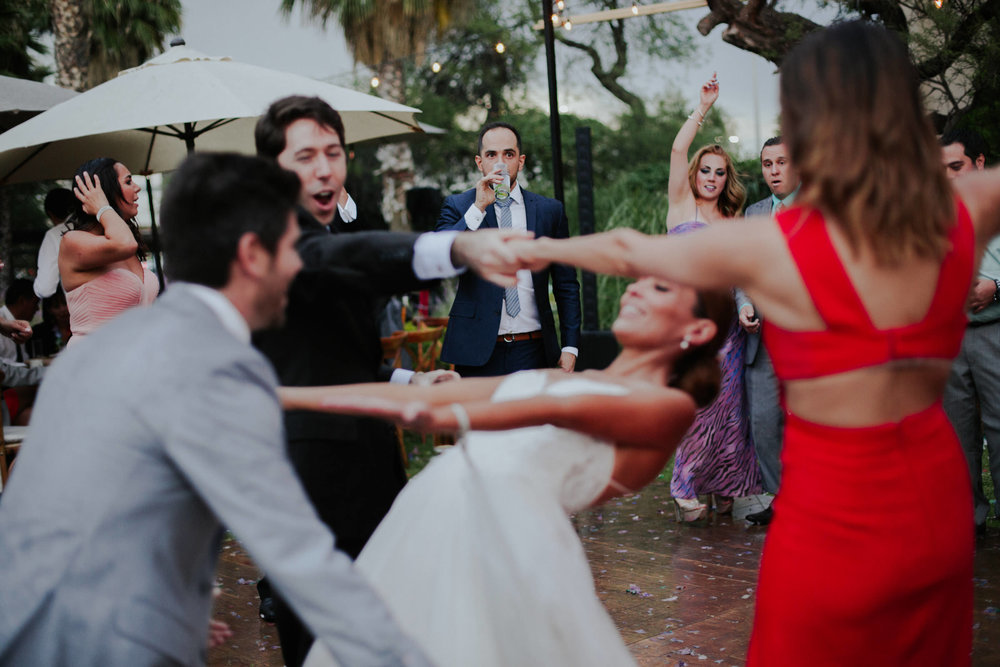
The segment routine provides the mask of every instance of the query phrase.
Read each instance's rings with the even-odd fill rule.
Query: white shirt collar
[[[248,324],[240,312],[222,293],[215,289],[203,285],[191,283],[174,283],[184,285],[191,290],[192,294],[210,308],[217,316],[225,328],[229,331],[240,341],[249,344],[251,339],[251,334]]]

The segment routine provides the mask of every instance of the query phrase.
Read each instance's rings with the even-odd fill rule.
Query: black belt
[[[514,333],[498,335],[497,342],[503,342],[507,343],[516,342],[539,339],[543,338],[543,333],[539,329],[538,331],[519,333]]]

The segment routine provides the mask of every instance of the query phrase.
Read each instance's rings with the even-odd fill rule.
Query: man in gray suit
[[[736,295],[740,323],[747,332],[745,382],[749,405],[751,431],[762,476],[763,487],[766,492],[776,494],[780,483],[780,458],[784,418],[779,399],[778,383],[768,354],[761,341],[761,320],[753,304],[740,289]],[[746,217],[774,215],[792,204],[800,184],[798,173],[791,164],[786,146],[780,136],[768,139],[764,144],[760,156],[762,173],[772,195],[747,207]],[[765,510],[747,515],[746,519],[754,524],[767,525],[773,517],[773,510],[769,505]]]
[[[151,307],[131,309],[59,357],[42,386],[27,439],[0,506],[0,559],[7,575],[0,591],[0,665],[138,666],[203,664],[218,548],[224,525],[235,533],[322,642],[343,665],[426,665],[422,652],[398,628],[387,609],[334,546],[334,536],[315,514],[284,452],[281,410],[275,394],[276,377],[271,366],[250,344],[250,331],[278,324],[285,310],[287,287],[302,265],[294,246],[299,233],[294,213],[300,181],[268,161],[244,156],[203,154],[189,158],[171,180],[161,211],[169,291]],[[343,268],[350,274],[354,258],[366,255],[365,241],[343,236]]]
[[[1000,366],[997,362],[1000,351],[1000,237],[995,237],[987,246],[971,288],[968,300],[969,318],[961,349],[953,363],[942,401],[944,409],[955,430],[966,457],[972,484],[976,536],[985,536],[988,517],[1000,508]],[[950,131],[940,138],[943,164],[950,179],[959,178],[965,174],[985,169],[987,147],[983,138],[973,130],[961,128]],[[984,440],[989,453],[990,471],[994,487],[994,498],[998,505],[992,508],[983,488],[983,458]]]

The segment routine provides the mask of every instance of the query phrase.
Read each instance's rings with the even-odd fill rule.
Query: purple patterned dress
[[[761,492],[760,474],[750,433],[744,384],[744,360],[746,335],[734,313],[729,331],[720,353],[722,381],[718,397],[710,404],[697,412],[694,423],[677,448],[671,483],[671,496],[692,499],[700,495],[713,493],[725,496],[744,496]],[[683,223],[670,230],[671,234],[682,233],[705,227],[705,223],[696,221]]]

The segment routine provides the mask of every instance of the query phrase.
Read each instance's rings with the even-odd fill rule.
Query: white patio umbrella
[[[211,57],[180,45],[73,98],[0,135],[0,184],[71,177],[77,167],[93,157],[108,155],[122,161],[135,173],[146,174],[174,169],[190,150],[254,152],[253,129],[258,116],[274,101],[288,95],[318,95],[342,114],[348,143],[421,130],[414,117],[419,110],[377,97],[297,75],[236,62],[227,57]]]
[[[47,109],[78,94],[76,91],[34,81],[0,75],[0,133],[25,121]]]

